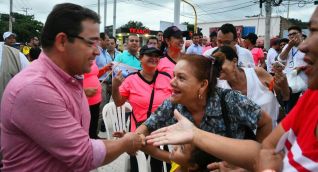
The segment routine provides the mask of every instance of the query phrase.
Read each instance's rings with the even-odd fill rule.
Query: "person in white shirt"
[[[237,45],[237,39],[238,39],[236,30],[234,26],[232,24],[226,23],[221,26],[217,34],[217,47],[215,47],[206,51],[203,55],[207,57],[211,57],[211,55],[216,49],[218,47],[225,45],[227,45],[233,48],[236,52],[239,58],[238,61],[238,65],[241,67],[255,67],[253,57],[250,51]]]
[[[298,75],[301,77],[305,84],[306,82],[307,84],[307,77],[302,70],[303,70],[303,66],[307,65],[304,61],[304,58],[305,54],[298,49],[298,47],[303,40],[302,37],[302,32],[300,27],[296,26],[291,26],[288,30],[288,34],[289,42],[283,49],[281,53],[280,53],[278,57],[278,61],[281,61],[285,66],[284,72],[287,75],[291,74],[292,72],[296,70]],[[303,90],[299,92],[294,91],[291,95],[290,99],[287,103],[285,109],[286,107],[286,113],[288,113],[294,106],[297,102],[300,95]],[[289,79],[288,83],[292,82]]]
[[[268,51],[267,58],[266,56],[266,61],[267,71],[272,74],[273,74],[272,67],[272,66],[276,60],[278,56],[278,54],[280,50],[280,39],[278,38],[273,38],[271,41],[271,47]]]

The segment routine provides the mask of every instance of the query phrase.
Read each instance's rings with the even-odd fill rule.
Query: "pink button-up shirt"
[[[2,126],[1,129],[1,147],[3,155],[3,162],[4,166],[2,171],[78,171],[88,171],[101,165],[106,154],[106,149],[102,141],[90,139],[88,133],[90,118],[89,109],[86,97],[83,91],[82,82],[66,73],[54,63],[42,52],[39,59],[35,61],[27,68],[14,77],[6,87],[1,104],[1,110],[0,114]]]

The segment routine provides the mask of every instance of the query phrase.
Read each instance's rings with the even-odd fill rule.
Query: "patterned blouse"
[[[224,98],[225,105],[228,116],[231,122],[230,124],[233,137],[241,139],[244,138],[245,132],[245,127],[248,127],[254,131],[257,127],[257,123],[261,116],[261,108],[245,96],[241,94],[237,91],[228,89],[216,88],[216,92],[213,97],[209,97],[205,111],[204,117],[203,117],[199,127],[201,129],[213,133],[225,136],[226,134],[226,129],[222,115],[221,98]],[[194,122],[194,120],[192,116],[185,106],[178,104],[174,104],[169,100],[165,100],[161,106],[150,116],[144,124],[147,126],[149,133],[160,128],[174,124],[177,122],[175,118],[174,120],[173,113],[174,109],[176,109],[184,116],[191,121]]]

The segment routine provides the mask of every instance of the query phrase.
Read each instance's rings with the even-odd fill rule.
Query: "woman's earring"
[[[204,97],[202,95],[198,94],[198,97],[200,100]]]

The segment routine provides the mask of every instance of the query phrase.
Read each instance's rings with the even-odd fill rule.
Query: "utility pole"
[[[113,9],[113,36],[116,37],[116,12],[117,0],[114,0]]]
[[[9,31],[12,32],[12,17],[13,19],[12,14],[13,4],[13,0],[10,0],[10,7],[9,20]]]
[[[264,46],[266,50],[267,48],[267,51],[270,47],[270,35],[271,19],[271,15],[272,11],[271,0],[266,0],[265,3],[265,16],[266,14],[265,23],[265,35]]]
[[[98,15],[100,18],[100,0],[98,0]]]
[[[107,0],[104,0],[104,32],[105,32],[107,24],[106,25],[107,13]]]
[[[181,0],[191,6],[193,8],[195,17],[194,26],[194,33],[197,33],[197,13],[195,8],[194,5],[193,5],[185,0]]]
[[[182,0],[174,0],[174,24],[175,26],[179,26],[180,22],[180,1]]]
[[[289,12],[290,4],[290,0],[288,0],[287,9],[287,21],[289,18]]]
[[[27,8],[22,8],[22,11],[25,12],[26,17],[28,14],[28,10],[32,10],[32,8],[29,8],[25,7]]]

